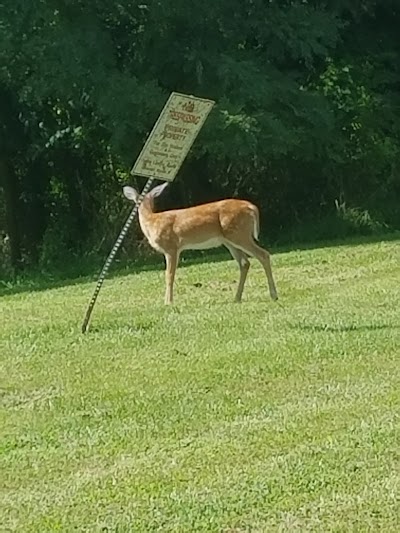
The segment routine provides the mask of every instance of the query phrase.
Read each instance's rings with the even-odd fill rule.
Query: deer
[[[158,252],[164,254],[166,264],[165,277],[166,286],[164,303],[168,305],[173,303],[174,282],[181,252],[185,250],[207,249],[225,246],[239,265],[240,275],[234,301],[238,303],[242,302],[242,296],[245,283],[250,266],[249,257],[255,257],[262,265],[266,275],[270,296],[275,302],[278,296],[272,272],[269,252],[263,248],[257,243],[259,235],[260,225],[259,209],[252,203],[246,200],[236,199],[225,199],[191,207],[162,211],[155,211],[155,198],[159,197],[170,183],[166,182],[155,187],[144,196],[138,208],[139,223],[141,230],[152,248]],[[140,195],[136,189],[127,185],[123,187],[123,195],[130,201],[137,204]]]

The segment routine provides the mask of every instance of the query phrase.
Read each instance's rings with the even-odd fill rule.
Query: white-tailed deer
[[[238,262],[240,270],[240,276],[235,298],[235,302],[241,302],[243,290],[250,264],[247,256],[253,256],[258,259],[264,268],[268,283],[270,295],[274,301],[278,298],[270,263],[270,254],[255,242],[259,233],[259,209],[247,200],[229,199],[208,203],[194,207],[158,212],[154,211],[154,199],[162,193],[168,184],[167,182],[153,188],[144,198],[139,207],[139,221],[141,229],[151,246],[160,253],[164,254],[166,262],[166,281],[165,304],[171,304],[173,300],[173,288],[176,270],[181,252],[186,249],[205,249],[217,247],[224,245]],[[126,198],[136,203],[140,194],[133,188],[129,186],[124,186],[123,191]]]

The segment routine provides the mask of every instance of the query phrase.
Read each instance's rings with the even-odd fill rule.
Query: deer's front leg
[[[173,290],[176,270],[178,262],[178,252],[172,252],[174,253],[165,254],[166,266],[166,274],[165,272],[166,281],[165,304],[172,304],[173,300]]]

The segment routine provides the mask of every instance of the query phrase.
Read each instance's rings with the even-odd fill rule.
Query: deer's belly
[[[221,246],[222,244],[221,240],[218,238],[212,238],[207,240],[191,243],[184,243],[181,249],[184,250],[202,250],[206,249],[215,248]]]

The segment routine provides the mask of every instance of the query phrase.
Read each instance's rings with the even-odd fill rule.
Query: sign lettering
[[[181,165],[215,102],[213,101],[173,92],[170,96],[143,148],[132,170],[132,174],[156,178],[166,181],[173,181]]]

